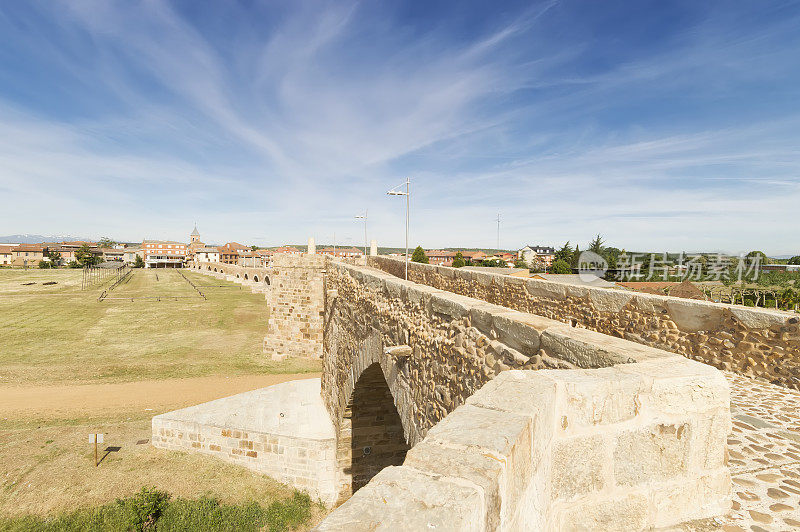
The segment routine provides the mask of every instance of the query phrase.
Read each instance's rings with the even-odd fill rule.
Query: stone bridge
[[[411,265],[408,282],[398,277],[402,263],[383,257],[369,257],[369,268],[315,256],[281,258],[269,268],[253,269],[218,265],[216,274],[246,284],[265,285],[271,313],[265,349],[275,355],[323,356],[322,382],[270,395],[281,413],[260,409],[257,422],[245,430],[197,419],[202,415],[190,409],[153,418],[154,446],[197,449],[250,467],[307,490],[328,504],[345,502],[321,523],[319,530],[483,530],[640,529],[664,527],[724,514],[730,509],[730,481],[725,442],[731,427],[728,384],[719,371],[692,358],[797,386],[798,335],[795,315],[663,297],[580,287],[423,265]],[[774,370],[766,357],[772,349],[785,360],[782,369]],[[213,408],[245,408],[233,399]],[[194,267],[213,276],[210,263]]]

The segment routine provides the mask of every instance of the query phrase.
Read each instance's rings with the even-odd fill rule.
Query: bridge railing
[[[537,279],[516,278],[498,274],[415,263],[409,263],[409,280],[443,290],[475,298],[524,312],[528,312],[679,354],[739,374],[763,378],[773,383],[800,390],[800,317],[796,313],[625,291],[611,288],[598,288],[566,284]],[[369,265],[399,277],[404,277],[404,262],[395,258],[377,256],[368,258]]]

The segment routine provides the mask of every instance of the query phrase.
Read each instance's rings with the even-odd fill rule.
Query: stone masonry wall
[[[322,395],[339,437],[361,375],[379,367],[391,392],[410,449],[402,466],[388,466],[323,521],[319,530],[431,529],[488,530],[614,529],[633,530],[667,526],[726,513],[730,505],[730,480],[725,449],[730,423],[728,384],[716,369],[661,350],[400,279],[383,272],[332,262],[327,270],[325,350]]]
[[[409,280],[521,311],[536,314],[635,342],[680,354],[689,358],[744,375],[762,377],[773,383],[800,390],[800,318],[797,314],[603,288],[593,288],[562,284],[543,280],[515,278],[501,275],[414,263],[409,263]],[[369,257],[369,265],[400,277],[404,276],[404,261],[386,257]]]
[[[505,369],[526,369],[599,367],[627,361],[618,358],[615,352],[583,349],[585,341],[604,342],[607,337],[590,331],[574,329],[556,321],[527,314],[398,279],[383,272],[332,262],[327,267],[325,315],[323,397],[335,423],[340,423],[359,375],[373,363],[380,364],[399,411],[406,440],[411,446],[420,441],[427,431],[487,382]],[[648,356],[659,356],[656,349]]]
[[[273,274],[270,278],[271,289],[268,295],[270,313],[268,334],[264,342],[264,352],[272,355],[273,359],[281,359],[287,356],[322,358],[323,308],[323,279],[325,263],[325,255],[302,255],[276,254],[270,264]]]
[[[335,459],[337,443],[333,426],[320,397],[320,379],[305,379],[282,383],[155,416],[152,420],[152,445],[158,448],[201,453],[257,471],[308,493],[330,505],[337,501]]]

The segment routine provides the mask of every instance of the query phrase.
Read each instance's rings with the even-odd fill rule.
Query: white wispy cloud
[[[0,7],[1,50],[23,50],[57,84],[52,107],[0,90],[0,193],[13,200],[0,221],[0,232],[68,232],[136,239],[142,236],[180,238],[196,220],[209,241],[250,240],[263,244],[337,237],[359,243],[363,237],[352,215],[370,208],[370,235],[386,245],[402,242],[402,205],[384,192],[410,174],[414,181],[413,240],[428,245],[494,246],[496,213],[503,215],[502,244],[509,247],[538,242],[586,241],[599,230],[620,247],[741,250],[760,245],[777,254],[797,251],[800,241],[792,226],[800,191],[797,109],[762,116],[738,103],[756,101],[747,91],[749,74],[773,80],[791,94],[800,76],[788,63],[800,40],[791,34],[797,15],[749,27],[739,18],[711,10],[694,25],[676,34],[672,46],[626,57],[597,68],[590,35],[557,40],[548,26],[575,9],[569,3],[545,2],[463,31],[445,25],[421,32],[375,6],[348,2],[297,3],[285,6],[225,4],[223,20],[200,23],[166,1],[100,2],[81,0],[59,5],[33,4],[29,13]],[[703,110],[703,101],[713,107],[730,97],[730,115]],[[25,204],[35,200],[43,208],[35,220],[24,217]]]

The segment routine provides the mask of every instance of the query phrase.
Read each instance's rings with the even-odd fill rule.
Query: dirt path
[[[156,414],[287,381],[319,377],[320,373],[303,373],[299,374],[275,374],[232,376],[215,376],[181,379],[154,380],[123,383],[72,385],[0,387],[0,420],[31,418],[44,420],[85,418],[116,414]]]

